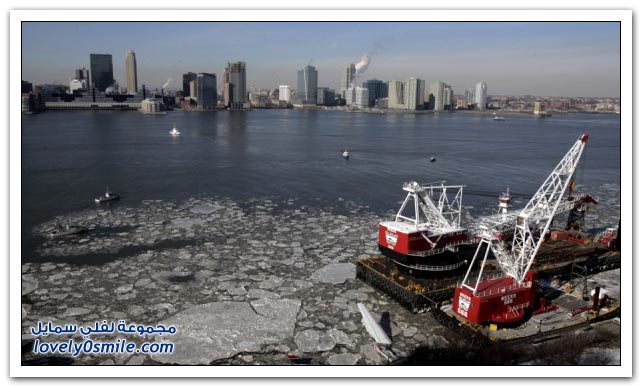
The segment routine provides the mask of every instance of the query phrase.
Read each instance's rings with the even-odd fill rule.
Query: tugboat
[[[170,135],[175,136],[179,136],[181,135],[180,131],[177,130],[175,123],[174,124],[173,129],[169,131]]]
[[[78,234],[86,232],[87,230],[86,228],[68,224],[62,225],[57,223],[57,228],[53,230],[48,235],[53,238],[66,236]]]
[[[95,198],[95,202],[97,203],[101,203],[113,201],[120,199],[120,195],[109,191],[108,187],[107,186],[105,194],[101,196]]]

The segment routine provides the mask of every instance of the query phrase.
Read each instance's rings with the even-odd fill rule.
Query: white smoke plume
[[[355,70],[356,70],[354,78],[352,82],[350,86],[354,88],[357,81],[360,76],[366,72],[368,68],[371,61],[371,57],[367,53],[362,56],[360,61],[355,65]]]
[[[172,78],[168,78],[166,82],[163,84],[162,88],[165,89],[173,80]]]

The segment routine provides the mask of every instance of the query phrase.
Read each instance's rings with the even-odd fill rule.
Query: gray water
[[[279,201],[294,199],[303,205],[341,209],[343,203],[352,202],[386,214],[396,210],[404,195],[401,189],[403,181],[415,180],[424,183],[444,180],[451,184],[465,184],[464,205],[493,207],[499,192],[510,186],[511,191],[526,198],[532,194],[582,133],[590,134],[585,158],[577,173],[577,181],[585,192],[605,186],[620,187],[620,116],[597,114],[557,115],[543,120],[524,115],[508,116],[504,122],[494,122],[491,116],[459,112],[448,114],[372,114],[306,110],[255,110],[244,112],[170,112],[165,116],[151,116],[133,112],[86,111],[72,112],[52,112],[22,117],[22,220],[23,248],[30,246],[34,226],[60,215],[96,207],[92,199],[103,192],[106,186],[123,197],[118,205],[136,206],[148,199],[182,200],[197,196],[226,197],[241,201],[251,198],[264,198]],[[168,134],[174,123],[183,134],[175,139]],[[350,149],[350,160],[344,160],[339,152],[344,146]]]

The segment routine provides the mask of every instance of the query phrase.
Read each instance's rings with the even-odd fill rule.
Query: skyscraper
[[[372,79],[363,83],[363,87],[368,89],[368,97],[369,101],[368,106],[372,107],[377,99],[384,98],[388,96],[387,88],[387,84],[382,81],[376,79]]]
[[[436,111],[440,111],[444,110],[444,91],[445,83],[441,81],[432,81],[430,88],[430,93],[429,108]]]
[[[114,83],[113,73],[112,54],[90,54],[90,85],[99,91],[103,92]]]
[[[228,90],[229,106],[232,109],[241,109],[246,108],[249,106],[247,98],[246,85],[246,66],[245,62],[236,62],[234,63],[228,63],[227,72],[224,76],[225,78],[226,74],[229,78],[228,84],[229,92]]]
[[[476,108],[479,110],[486,110],[486,103],[487,87],[486,83],[482,81],[482,82],[477,83],[476,87],[475,98]]]
[[[447,84],[445,84],[444,91],[444,109],[447,108],[450,110],[454,110],[454,94],[451,86]]]
[[[316,104],[317,98],[316,94],[318,85],[318,73],[313,66],[307,65],[303,69],[298,71],[297,98],[301,100],[303,104]]]
[[[388,81],[388,109],[404,109],[404,83],[400,81]]]
[[[217,93],[217,88],[216,75],[208,73],[198,73],[197,76],[196,85],[198,98],[197,101],[197,107],[200,109],[212,109],[216,107]]]
[[[86,80],[86,82],[89,82],[89,73],[87,69],[86,70],[84,66],[82,68],[78,69],[75,70],[75,79],[78,80]]]
[[[425,86],[425,81],[411,77],[405,81],[404,86],[404,108],[407,110],[418,110],[423,109],[423,98]]]
[[[346,99],[346,90],[351,87],[355,76],[356,71],[355,64],[349,64],[344,70],[340,82],[340,93],[342,98]]]
[[[186,97],[196,97],[196,95],[192,94],[190,88],[190,82],[192,81],[196,81],[197,77],[197,74],[192,72],[187,72],[189,73],[183,74],[183,96]]]
[[[466,89],[465,92],[465,97],[464,97],[467,108],[475,104],[475,90],[471,88],[472,89]]]
[[[135,54],[132,49],[129,49],[126,54],[126,85],[128,94],[135,94],[138,92],[137,85],[137,67]]]

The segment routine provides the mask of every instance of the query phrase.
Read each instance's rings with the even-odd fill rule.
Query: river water
[[[403,196],[402,182],[414,180],[424,183],[444,180],[450,184],[465,184],[463,205],[489,212],[496,204],[497,194],[508,186],[520,201],[532,194],[582,133],[589,133],[588,147],[576,177],[582,192],[617,196],[608,200],[619,205],[620,169],[620,116],[604,114],[569,114],[540,119],[525,115],[510,115],[503,121],[493,121],[492,116],[465,112],[438,114],[372,114],[309,110],[255,110],[243,112],[193,112],[173,111],[164,116],[151,116],[133,112],[83,111],[22,115],[22,248],[30,251],[34,226],[64,214],[97,207],[92,198],[104,192],[106,186],[123,197],[118,205],[136,206],[149,199],[180,200],[201,196],[231,198],[240,203],[247,199],[264,198],[279,201],[294,200],[306,206],[342,209],[345,203],[367,204],[374,213],[389,214],[396,211]],[[173,138],[168,132],[174,123],[183,134]],[[350,149],[350,160],[343,160],[340,151],[344,146]]]

